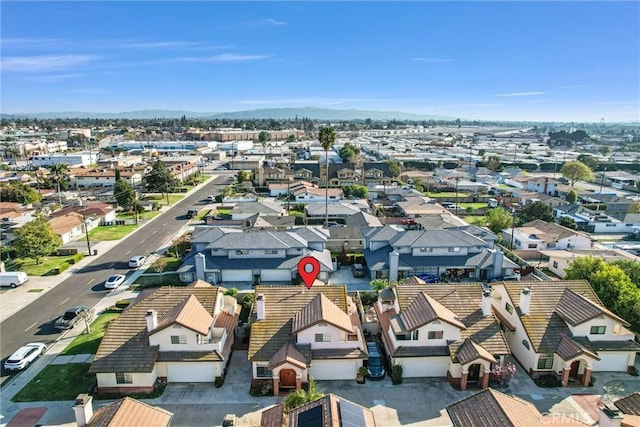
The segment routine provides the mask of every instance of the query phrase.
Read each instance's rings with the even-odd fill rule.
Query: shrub
[[[403,369],[401,365],[394,365],[392,368],[391,374],[392,384],[397,385],[402,384],[403,380],[402,376],[403,374]]]
[[[81,260],[85,257],[85,254],[83,253],[78,253],[73,256],[73,258],[75,263],[79,262]]]
[[[251,308],[255,301],[255,293],[250,293],[245,296],[242,303],[244,307]]]
[[[640,374],[638,370],[635,366],[634,366],[630,368],[629,373],[630,375],[638,377]]]
[[[224,378],[221,376],[216,376],[214,382],[214,386],[217,388],[221,388],[224,383]]]
[[[131,302],[130,300],[120,300],[115,303],[115,307],[120,308],[118,309],[123,309],[129,306]]]
[[[536,379],[534,379],[534,381],[539,387],[548,388],[559,387],[561,386],[561,382],[557,377],[556,375],[552,374],[545,374],[547,375],[543,375]]]
[[[235,298],[237,297],[238,293],[238,289],[234,287],[232,287],[224,292],[224,295],[229,295]]]
[[[62,262],[55,270],[56,274],[59,274],[63,272],[69,268],[70,266],[71,265],[67,262]]]

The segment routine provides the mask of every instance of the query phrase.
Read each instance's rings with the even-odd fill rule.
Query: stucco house
[[[493,308],[499,320],[512,353],[531,376],[535,377],[545,374],[557,375],[563,386],[574,384],[590,385],[592,372],[605,371],[627,372],[635,363],[636,352],[640,351],[640,345],[634,341],[635,336],[627,327],[627,322],[605,308],[587,281],[556,281],[552,282],[497,282],[492,284]]]
[[[240,310],[234,297],[223,295],[224,289],[201,282],[189,287],[166,287],[142,293],[120,316],[110,322],[88,372],[96,375],[98,393],[147,393],[153,391],[161,378],[169,382],[214,382],[216,377],[225,375],[234,339],[234,333]]]
[[[568,249],[589,249],[592,245],[592,239],[586,233],[568,228],[552,222],[547,222],[537,219],[521,226],[502,230],[503,238],[508,242],[513,241],[513,248],[517,250],[540,250],[553,249],[557,250]]]
[[[491,296],[480,283],[458,285],[440,284],[427,284],[414,277],[411,285],[407,284],[390,287],[382,291],[374,307],[379,320],[383,343],[391,365],[402,365],[404,377],[447,377],[451,383],[464,390],[471,385],[487,388],[492,364],[502,363],[502,358],[511,353],[491,308]]]
[[[93,217],[85,218],[79,213],[72,212],[64,215],[51,218],[49,222],[53,230],[61,238],[63,245],[73,240],[85,235],[85,226],[90,231],[98,226],[100,222],[100,218]]]
[[[366,344],[356,306],[348,295],[345,286],[327,286],[316,280],[315,285],[308,289],[304,286],[256,286],[256,300],[251,320],[251,331],[248,358],[252,365],[252,384],[272,385],[276,397],[284,390],[297,390],[312,377],[316,380],[355,380],[359,368],[368,357]]]
[[[624,250],[615,248],[609,249],[593,248],[584,250],[556,250],[540,251],[543,255],[549,258],[548,264],[547,268],[560,278],[564,278],[565,274],[565,270],[576,258],[589,257],[600,258],[608,263],[616,261],[631,261],[640,263],[640,257],[632,254]]]
[[[298,227],[283,231],[258,231],[244,232],[239,229],[219,227],[197,226],[191,236],[192,250],[178,270],[180,281],[187,283],[199,279],[216,284],[223,282],[251,282],[255,283],[270,282],[283,284],[300,283],[297,268],[298,263],[304,256],[314,256],[320,263],[320,273],[317,279],[325,281],[334,270],[330,251],[326,249],[328,233],[316,227]]]
[[[116,221],[116,209],[111,204],[99,202],[91,202],[76,206],[68,206],[51,213],[51,217],[57,217],[66,215],[70,213],[76,213],[87,217],[98,218],[101,223]]]

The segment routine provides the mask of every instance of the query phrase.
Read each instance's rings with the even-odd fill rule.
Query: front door
[[[572,363],[570,369],[569,378],[572,379],[576,379],[578,375],[578,370],[580,362],[581,361],[577,360],[573,362]]]
[[[280,387],[287,388],[296,388],[296,372],[292,369],[284,369],[280,371],[279,377],[280,383]]]
[[[478,382],[479,380],[480,368],[480,364],[474,364],[469,367],[467,382]]]

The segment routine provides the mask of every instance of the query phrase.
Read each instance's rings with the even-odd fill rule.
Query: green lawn
[[[477,203],[459,203],[459,207],[460,206],[466,209],[466,208],[471,207],[474,209],[482,209],[487,207],[488,205],[487,203],[483,203],[479,202]]]
[[[160,212],[158,211],[145,211],[138,214],[138,219],[144,219],[146,220],[151,219],[160,214]],[[127,212],[128,213],[122,213],[118,215],[118,219],[135,219],[135,215],[136,214]]]
[[[177,270],[181,264],[182,261],[179,258],[170,256],[163,256],[162,258],[167,261],[167,263],[163,271],[164,272],[173,272]],[[157,274],[158,272],[152,266],[147,269],[143,274]]]
[[[61,354],[64,355],[87,354],[95,354],[108,325],[110,321],[119,316],[120,313],[114,312],[105,312],[97,317],[91,324],[91,333],[77,336],[66,348]]]
[[[136,229],[138,225],[133,224],[131,225],[126,225],[100,226],[90,231],[89,234],[90,240],[102,241],[111,240],[120,240],[129,234]]]
[[[167,199],[166,195],[158,194],[145,194],[145,200],[153,200],[157,201],[161,205],[167,205]],[[186,196],[183,194],[169,194],[169,205],[172,205],[184,198]]]
[[[52,271],[63,263],[73,258],[67,255],[68,256],[50,256],[40,261],[40,264],[36,264],[35,260],[28,258],[20,258],[13,260],[9,267],[12,270],[25,272],[30,276],[41,276],[53,274]]]
[[[184,286],[186,285],[179,280],[178,274],[169,272],[162,275],[162,282],[159,275],[148,275],[150,276],[142,275],[136,280],[134,284],[130,285],[129,290],[132,291],[138,291],[147,288],[159,287],[163,285],[180,286]]]
[[[231,209],[219,208],[216,211],[217,214],[224,215],[230,215],[231,213]]]
[[[455,198],[456,196],[456,192],[428,192],[430,193],[425,193],[428,197],[435,198]],[[458,192],[458,194],[457,194],[459,198],[467,197],[471,194],[463,192]]]
[[[17,402],[54,401],[74,400],[79,393],[87,393],[95,384],[95,375],[87,375],[90,364],[86,363],[79,363],[77,364],[53,365],[47,366],[21,390],[15,396],[12,401]]]
[[[204,217],[210,213],[211,211],[211,209],[205,209],[201,211],[200,211],[196,217],[193,219],[198,220],[204,220]]]
[[[461,218],[466,222],[470,224],[472,224],[480,226],[484,226],[485,224],[485,217],[483,216],[462,216]]]

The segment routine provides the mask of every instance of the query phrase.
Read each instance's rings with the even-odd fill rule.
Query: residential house
[[[251,283],[270,282],[289,284],[300,281],[297,267],[300,260],[306,256],[314,256],[320,263],[319,280],[326,281],[330,273],[334,271],[331,254],[326,248],[328,236],[318,229],[311,227],[300,227],[285,231],[257,231],[248,233],[238,229],[197,226],[191,236],[192,250],[178,270],[181,282],[190,282],[199,278],[215,284],[223,282],[247,282]]]
[[[316,186],[303,186],[300,188],[293,189],[292,194],[296,203],[314,203],[320,202],[324,203],[327,196],[330,203],[340,201],[345,196],[341,188],[319,188]]]
[[[363,171],[362,173],[364,181],[363,185],[390,185],[392,178],[389,167],[389,163],[385,162],[378,162],[374,163],[364,163],[362,167]]]
[[[314,287],[296,286],[277,287],[267,286],[256,286],[256,299],[252,316],[248,359],[252,365],[253,386],[271,385],[277,397],[282,391],[298,390],[312,377],[316,380],[354,380],[359,369],[368,356],[366,343],[355,304],[347,295],[346,286],[326,286],[316,280]]]
[[[621,427],[631,427],[640,425],[640,392],[636,392],[630,394],[615,401],[614,404],[620,411],[623,419],[621,423]]]
[[[202,382],[213,383],[216,377],[221,377],[225,375],[230,356],[240,309],[234,297],[223,295],[224,289],[201,282],[188,287],[165,287],[144,292],[117,318],[110,322],[88,372],[96,375],[98,393],[147,393],[154,390],[160,379],[170,382]]]
[[[329,238],[327,242],[327,248],[334,254],[338,253],[348,257],[348,254],[358,254],[362,253],[363,247],[363,242],[362,229],[366,227],[378,227],[382,226],[378,218],[365,212],[360,212],[344,218],[344,226],[338,227],[329,227],[324,229],[329,233]]]
[[[308,203],[305,207],[305,213],[308,218],[325,218],[327,212],[330,220],[340,219],[344,219],[352,215],[362,212],[369,212],[369,206],[366,202],[355,200],[351,200],[349,201],[339,202],[333,203],[329,203],[328,206],[324,203]]]
[[[625,261],[640,262],[640,257],[634,255],[621,249],[613,249],[593,248],[582,250],[575,249],[567,250],[558,250],[540,251],[544,256],[548,258],[548,269],[560,278],[564,278],[566,268],[576,259],[584,257],[602,258],[607,264],[616,261]]]
[[[273,167],[262,167],[256,169],[254,176],[254,181],[257,185],[264,186],[269,186],[275,184],[279,184],[286,183],[288,176],[286,170],[281,168]]]
[[[518,227],[505,229],[502,230],[504,240],[508,242],[513,242],[513,248],[519,250],[542,250],[553,249],[557,250],[568,249],[589,249],[592,245],[592,240],[586,233],[568,228],[552,222],[547,222],[537,219]]]
[[[173,416],[172,413],[159,407],[153,406],[135,399],[128,397],[124,397],[116,400],[101,407],[94,411],[93,406],[93,396],[86,394],[81,394],[76,397],[73,408],[77,427],[170,427]]]
[[[558,187],[561,183],[555,179],[543,176],[538,176],[536,177],[530,177],[526,178],[524,186],[525,189],[538,193],[542,193],[551,196],[558,196]]]
[[[419,276],[428,281],[444,279],[457,280],[489,280],[502,276],[513,274],[518,265],[506,258],[500,250],[493,247],[494,240],[485,241],[472,229],[453,228],[441,230],[406,230],[398,225],[363,229],[365,266],[373,279],[386,279],[393,281],[413,276]]]
[[[627,322],[605,308],[587,281],[555,281],[551,282],[497,282],[492,284],[493,294],[493,309],[501,323],[505,336],[513,355],[533,378],[547,374],[556,375],[564,387],[573,384],[590,385],[592,372],[613,371],[625,372],[634,365],[636,354],[640,349],[640,345],[634,341],[635,336],[627,327]]]
[[[285,412],[283,403],[279,403],[264,410],[261,416],[260,426],[264,427],[301,426],[332,426],[375,427],[376,425],[373,413],[371,410],[331,393],[318,399]]]
[[[587,233],[598,234],[633,233],[635,231],[634,224],[623,222],[603,212],[596,211],[585,208],[579,204],[573,204],[565,206],[559,206],[553,209],[553,213],[556,218],[556,221],[560,221],[564,217],[568,217],[574,220],[578,229]]]
[[[253,171],[262,167],[265,161],[265,156],[261,154],[257,154],[253,155],[238,155],[231,158],[228,163],[227,163],[232,170],[246,170]]]
[[[15,231],[34,219],[35,209],[29,206],[26,206],[16,202],[0,202],[0,246],[8,246],[15,238]]]
[[[85,235],[85,225],[89,232],[100,224],[100,219],[94,217],[84,218],[82,214],[72,212],[67,214],[51,218],[49,222],[53,230],[62,240],[62,244],[65,244],[69,242]]]
[[[281,203],[268,200],[259,200],[254,203],[238,203],[231,209],[230,213],[232,220],[245,220],[256,214],[269,215],[281,215],[284,213],[284,209]]]
[[[69,174],[71,186],[80,188],[95,187],[111,187],[115,185],[116,177],[116,168],[107,168],[99,167],[90,169],[82,168],[72,168]],[[142,174],[139,172],[129,168],[119,170],[120,177],[128,182],[133,186],[141,185],[142,181]]]
[[[330,187],[339,187],[360,184],[360,177],[356,170],[355,164],[349,163],[329,163],[329,169],[328,174]]]
[[[66,215],[70,213],[76,213],[89,218],[96,218],[100,220],[100,223],[108,223],[116,220],[116,209],[110,204],[98,202],[90,202],[82,205],[64,207],[54,212],[52,212],[51,217],[57,217]]]
[[[391,365],[401,365],[403,378],[422,377],[447,377],[452,384],[464,390],[472,384],[484,389],[488,386],[492,364],[502,363],[502,358],[510,352],[499,325],[491,310],[491,296],[480,283],[459,285],[437,284],[428,284],[415,277],[416,285],[399,285],[385,289],[379,296],[375,309],[379,319],[383,343]]]
[[[163,161],[167,167],[171,174],[173,178],[181,182],[186,180],[192,175],[198,171],[197,163],[196,161],[178,160],[172,160],[168,159]]]
[[[303,180],[314,184],[319,185],[321,179],[320,172],[320,164],[316,161],[308,161],[302,162],[296,161],[292,166],[294,179],[299,180]]]

